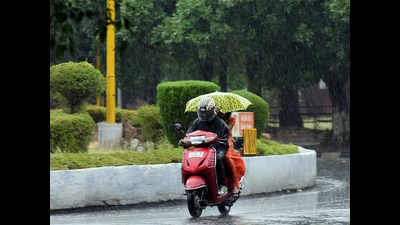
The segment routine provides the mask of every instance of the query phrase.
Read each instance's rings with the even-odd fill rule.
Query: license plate
[[[202,157],[204,152],[189,152],[188,156],[189,158]]]

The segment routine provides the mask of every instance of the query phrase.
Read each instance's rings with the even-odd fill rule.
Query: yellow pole
[[[96,52],[96,66],[99,71],[101,71],[100,64],[100,43],[98,38],[96,38],[96,49],[97,47]],[[97,100],[96,104],[97,106],[101,106],[101,95],[99,95],[98,97],[97,95]]]
[[[114,24],[115,18],[115,4],[114,0],[107,0],[107,36],[107,41],[106,70],[107,87],[106,94],[106,117],[107,123],[115,123],[115,28]]]
[[[257,153],[257,129],[255,128],[244,128],[244,150],[243,154],[246,155],[256,155]]]

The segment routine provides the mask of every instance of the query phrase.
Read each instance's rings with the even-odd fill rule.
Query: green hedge
[[[95,124],[92,118],[86,113],[72,114],[68,114],[60,112],[56,112],[52,111],[54,112],[50,112],[50,152],[74,152],[72,153],[81,152],[88,152],[88,146],[91,140]]]
[[[124,120],[128,120],[130,125],[140,127],[143,137],[147,140],[152,141],[156,141],[162,134],[162,126],[160,122],[160,111],[158,106],[154,105],[144,105],[135,110],[119,109],[118,107],[116,110],[116,122],[119,123]],[[91,105],[87,107],[87,111],[96,123],[106,121],[106,107]]]
[[[139,165],[175,163],[180,163],[182,159],[183,147],[179,147],[177,148],[163,148],[145,152],[129,151],[110,152],[102,153],[64,153],[50,154],[50,170],[62,170],[77,169],[110,166]],[[262,139],[257,139],[257,155],[260,156],[287,154],[299,153],[297,146],[291,145],[283,145],[274,141]]]
[[[253,103],[244,111],[254,112],[254,123],[255,127],[257,130],[257,136],[260,137],[263,132],[265,127],[268,125],[269,115],[269,106],[267,102],[262,98],[255,94],[246,90],[236,90],[231,92],[239,95],[247,99]]]
[[[168,149],[156,150],[145,152],[129,151],[123,152],[101,153],[66,153],[50,154],[50,170],[62,170],[77,169],[110,166],[138,165],[155,164],[180,163],[182,159],[183,150],[182,146],[178,148],[172,148]]]
[[[162,124],[161,126],[160,117],[160,110],[158,106],[154,105],[143,105],[137,109],[137,122],[142,131],[142,134],[145,139],[146,140],[154,142],[158,141],[163,135]]]
[[[157,87],[157,104],[160,108],[161,124],[162,124],[164,133],[167,137],[170,143],[175,145],[182,136],[176,132],[174,128],[174,123],[181,123],[186,130],[197,116],[195,112],[184,112],[186,106],[186,102],[191,99],[200,95],[216,91],[220,91],[220,87],[216,84],[211,82],[203,81],[188,80],[184,81],[162,82]]]
[[[121,120],[128,120],[131,125],[134,126],[140,125],[138,123],[137,116],[137,112],[136,110],[132,110],[122,109],[116,108],[116,122],[119,123],[123,121]],[[92,105],[88,105],[87,107],[87,111],[96,123],[102,122],[106,121],[106,107]]]

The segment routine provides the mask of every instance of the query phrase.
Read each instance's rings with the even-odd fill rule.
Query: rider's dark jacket
[[[201,121],[197,118],[198,119],[194,120],[193,125],[188,129],[186,133],[190,133],[197,130],[202,130],[215,133],[217,134],[219,139],[226,139],[225,144],[218,144],[217,147],[217,151],[218,149],[226,151],[229,147],[228,139],[229,133],[229,131],[226,123],[221,119],[217,116],[212,120],[210,121]]]

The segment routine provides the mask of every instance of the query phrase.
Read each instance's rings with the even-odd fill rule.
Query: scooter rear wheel
[[[187,203],[189,212],[191,216],[196,218],[199,217],[202,213],[202,209],[200,205],[200,192],[196,191],[189,191],[187,194]]]

